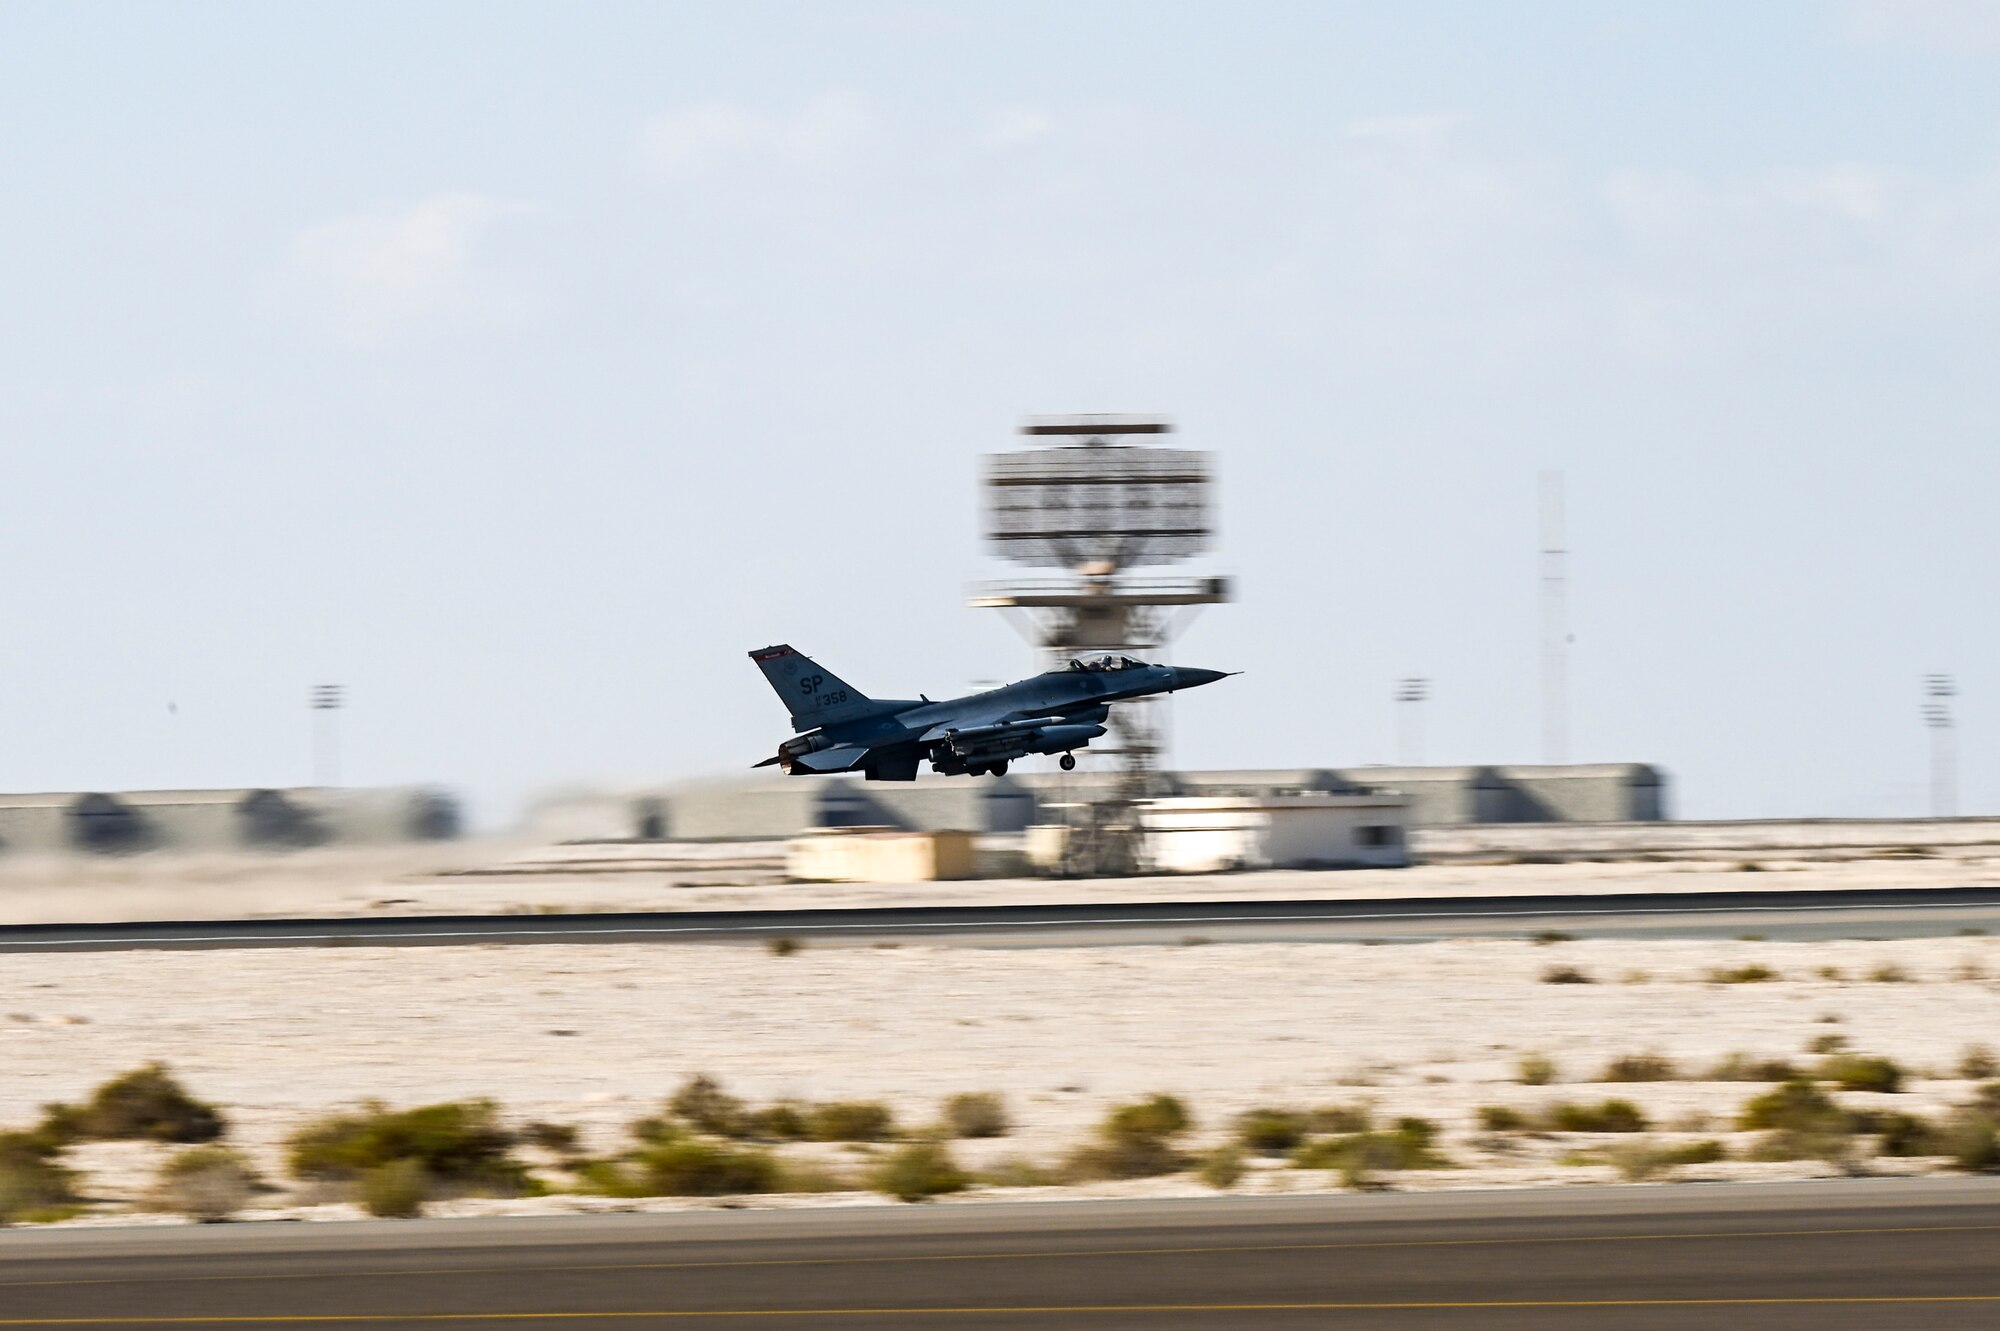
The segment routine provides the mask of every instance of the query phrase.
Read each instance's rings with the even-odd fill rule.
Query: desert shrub
[[[1310,1132],[1347,1134],[1368,1131],[1373,1125],[1373,1109],[1366,1102],[1347,1105],[1324,1106],[1309,1112],[1307,1121]]]
[[[1846,1091],[1896,1092],[1901,1089],[1904,1076],[1903,1069],[1890,1058],[1852,1054],[1837,1054],[1827,1058],[1816,1071],[1818,1079],[1831,1082]]]
[[[1774,1130],[1763,1135],[1746,1151],[1746,1158],[1757,1161],[1792,1161],[1816,1159],[1847,1172],[1857,1172],[1860,1156],[1856,1137],[1851,1131],[1836,1127],[1825,1131]]]
[[[1759,963],[1750,963],[1735,967],[1715,967],[1708,970],[1705,975],[1707,982],[1717,984],[1757,983],[1777,980],[1781,977],[1774,969]]]
[[[1653,1082],[1674,1080],[1678,1075],[1678,1069],[1672,1060],[1657,1052],[1618,1056],[1608,1062],[1598,1080],[1606,1082]]]
[[[1010,1155],[994,1162],[977,1173],[978,1182],[991,1187],[1041,1187],[1057,1185],[1063,1180],[1060,1172],[1024,1156]]]
[[[157,1209],[183,1215],[203,1223],[227,1220],[246,1205],[264,1185],[240,1153],[215,1145],[189,1147],[173,1156],[161,1169],[147,1201]]]
[[[712,1196],[773,1192],[780,1176],[775,1160],[766,1152],[689,1137],[641,1150],[633,1159],[627,1176],[646,1196]]]
[[[1935,1124],[1917,1115],[1900,1112],[1890,1112],[1876,1116],[1870,1126],[1878,1137],[1878,1153],[1890,1157],[1916,1157],[1948,1154],[1943,1135]]]
[[[1773,1130],[1797,1133],[1848,1133],[1853,1126],[1851,1117],[1816,1085],[1806,1080],[1798,1079],[1781,1083],[1747,1101],[1738,1113],[1738,1127],[1748,1130]]]
[[[1561,1102],[1548,1108],[1546,1122],[1552,1130],[1572,1132],[1627,1133],[1644,1131],[1650,1126],[1646,1116],[1631,1102],[1620,1099],[1608,1099],[1594,1105],[1571,1102]]]
[[[190,1096],[163,1063],[151,1063],[104,1082],[82,1106],[46,1105],[40,1131],[48,1134],[58,1146],[81,1140],[146,1140],[169,1143],[200,1144],[215,1140],[226,1132],[226,1121],[217,1109]]]
[[[1068,1171],[1080,1178],[1115,1179],[1144,1177],[1174,1172],[1187,1164],[1173,1140],[1192,1126],[1192,1119],[1183,1102],[1171,1095],[1157,1094],[1146,1099],[1115,1107],[1101,1124],[1095,1141],[1074,1152],[1068,1160]]]
[[[1521,1131],[1529,1127],[1529,1119],[1523,1112],[1510,1106],[1490,1105],[1479,1107],[1476,1112],[1477,1119],[1482,1129],[1491,1132]]]
[[[1540,976],[1540,982],[1547,984],[1565,985],[1594,983],[1594,978],[1574,965],[1555,965],[1544,969]]]
[[[766,940],[765,947],[771,955],[779,957],[789,957],[801,950],[802,945],[797,939],[786,936],[776,936]]]
[[[1989,1046],[1982,1044],[1970,1044],[1962,1051],[1956,1070],[1959,1077],[1970,1080],[1985,1080],[2000,1074],[2000,1061]]]
[[[1844,1052],[1850,1043],[1846,1036],[1836,1033],[1826,1033],[1813,1037],[1806,1046],[1808,1052],[1818,1055],[1828,1055]]]
[[[366,1213],[379,1218],[415,1218],[422,1215],[424,1206],[432,1193],[433,1181],[420,1159],[405,1157],[388,1161],[365,1171],[359,1179],[358,1200]]]
[[[498,1124],[497,1106],[487,1100],[442,1103],[398,1111],[373,1102],[359,1112],[325,1118],[298,1131],[288,1140],[288,1168],[296,1178],[358,1183],[385,1166],[413,1160],[427,1186],[443,1192],[480,1192],[514,1195],[531,1188],[526,1171],[510,1154],[516,1138]],[[402,1181],[412,1176],[406,1169],[392,1178]],[[391,1181],[378,1185],[393,1192]]]
[[[1212,1151],[1204,1156],[1197,1168],[1197,1176],[1204,1185],[1219,1191],[1231,1190],[1240,1183],[1246,1171],[1243,1153],[1237,1147],[1225,1146]]]
[[[948,1097],[943,1108],[943,1122],[954,1137],[972,1139],[991,1138],[1006,1135],[1012,1127],[1002,1096],[991,1092],[964,1092]]]
[[[1577,935],[1557,930],[1542,930],[1531,935],[1531,941],[1538,946],[1544,946],[1576,940]]]
[[[1145,1099],[1114,1108],[1105,1120],[1104,1131],[1113,1136],[1171,1136],[1184,1132],[1193,1126],[1193,1120],[1183,1101],[1173,1095],[1157,1093]]]
[[[1960,1111],[1952,1116],[1941,1133],[1941,1144],[1957,1168],[1970,1172],[2000,1172],[2000,1122],[1992,1114],[1976,1109]]]
[[[939,1142],[919,1141],[904,1145],[888,1155],[871,1173],[870,1182],[873,1189],[906,1202],[919,1202],[935,1196],[963,1191],[971,1181],[952,1157],[949,1149]]]
[[[522,1131],[522,1137],[526,1142],[549,1152],[567,1157],[575,1155],[579,1151],[580,1139],[579,1130],[573,1125],[542,1121],[528,1123]]]
[[[1739,1052],[1732,1052],[1721,1059],[1706,1072],[1705,1079],[1715,1081],[1762,1081],[1781,1082],[1797,1079],[1800,1075],[1796,1066],[1787,1060],[1779,1058],[1759,1058]]]
[[[56,1160],[57,1147],[33,1132],[0,1132],[0,1225],[57,1218],[77,1203],[74,1173]]]
[[[1291,1160],[1295,1167],[1338,1170],[1345,1187],[1362,1191],[1379,1185],[1379,1173],[1390,1171],[1446,1168],[1451,1163],[1435,1150],[1436,1127],[1426,1119],[1407,1117],[1398,1120],[1394,1130],[1368,1132],[1310,1142],[1294,1152]]]
[[[1661,1176],[1678,1167],[1713,1163],[1727,1158],[1727,1149],[1721,1142],[1711,1139],[1687,1143],[1662,1144],[1648,1139],[1619,1143],[1605,1151],[1605,1159],[1628,1181],[1643,1181]]]
[[[1307,1135],[1309,1124],[1308,1116],[1297,1111],[1278,1108],[1259,1108],[1247,1111],[1238,1118],[1236,1128],[1237,1139],[1243,1147],[1263,1155],[1283,1155],[1296,1147]]]
[[[775,1141],[798,1141],[810,1139],[810,1128],[805,1111],[799,1106],[789,1102],[779,1102],[752,1111],[748,1117],[746,1127],[748,1135],[758,1140]]]
[[[809,1160],[782,1160],[778,1161],[778,1172],[773,1191],[787,1193],[818,1194],[861,1190],[857,1181],[824,1162]]]
[[[741,1100],[727,1093],[716,1080],[704,1074],[697,1074],[684,1083],[668,1101],[668,1109],[675,1116],[697,1130],[727,1137],[741,1136],[747,1127],[745,1106]]]
[[[1891,962],[1884,962],[1872,969],[1867,976],[1870,981],[1881,983],[1901,983],[1910,981],[1910,975],[1901,965]]]
[[[1517,1063],[1516,1078],[1521,1085],[1540,1086],[1551,1084],[1558,1079],[1558,1067],[1552,1059],[1540,1053],[1530,1053],[1522,1056]]]
[[[814,1141],[875,1142],[894,1137],[896,1129],[892,1112],[886,1105],[875,1101],[824,1102],[812,1106],[807,1115],[809,1137]]]

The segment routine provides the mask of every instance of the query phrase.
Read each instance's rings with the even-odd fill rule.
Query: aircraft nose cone
[[[1213,670],[1188,667],[1174,667],[1175,688],[1180,689],[1190,688],[1211,683],[1226,677],[1230,673]]]

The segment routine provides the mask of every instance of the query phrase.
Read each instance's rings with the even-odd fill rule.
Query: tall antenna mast
[[[1563,474],[1558,471],[1543,471],[1540,476],[1540,584],[1542,643],[1543,762],[1556,765],[1567,761],[1569,736],[1567,660],[1569,637],[1567,626]]]

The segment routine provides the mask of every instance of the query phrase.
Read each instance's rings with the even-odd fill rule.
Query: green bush
[[[1749,1150],[1747,1158],[1758,1161],[1791,1161],[1816,1159],[1847,1172],[1854,1172],[1859,1161],[1855,1136],[1847,1127],[1837,1125],[1823,1131],[1774,1130],[1761,1137]]]
[[[1970,1044],[1963,1050],[1956,1069],[1958,1076],[1968,1080],[1986,1080],[2000,1073],[2000,1059],[1996,1059],[1993,1049],[1985,1044]]]
[[[870,1184],[873,1189],[906,1202],[915,1202],[964,1190],[971,1181],[942,1143],[919,1141],[904,1145],[888,1155],[870,1174]]]
[[[1061,1173],[1020,1155],[1011,1155],[994,1162],[978,1172],[978,1180],[986,1186],[1015,1188],[1054,1186],[1064,1181]]]
[[[555,1154],[567,1157],[578,1153],[580,1142],[579,1130],[573,1125],[542,1121],[529,1123],[523,1130],[522,1136],[530,1144]]]
[[[1970,1172],[2000,1172],[2000,1130],[1993,1115],[1976,1109],[1961,1111],[1953,1116],[1941,1133],[1941,1143],[1957,1168]]]
[[[1002,1096],[991,1092],[963,1092],[949,1097],[943,1105],[943,1122],[953,1137],[968,1139],[984,1139],[1006,1135],[1012,1127]]]
[[[1895,1092],[1901,1090],[1904,1074],[1898,1064],[1886,1057],[1851,1054],[1836,1054],[1823,1061],[1816,1073],[1819,1080],[1832,1082],[1844,1091]]]
[[[1297,1147],[1307,1137],[1309,1118],[1301,1112],[1279,1108],[1258,1108],[1247,1111],[1237,1118],[1236,1138],[1243,1147],[1263,1155],[1283,1155]]]
[[[1742,1082],[1751,1081],[1783,1082],[1797,1079],[1800,1075],[1796,1066],[1787,1060],[1780,1058],[1759,1058],[1738,1052],[1731,1052],[1707,1071],[1705,1080]]]
[[[747,1135],[758,1140],[773,1141],[800,1141],[810,1139],[810,1127],[806,1113],[798,1105],[788,1102],[779,1102],[750,1112],[747,1121]]]
[[[216,1140],[226,1132],[226,1121],[217,1109],[191,1097],[163,1064],[151,1063],[102,1083],[82,1106],[46,1105],[40,1130],[59,1146],[82,1140],[147,1140],[166,1143],[199,1144]]]
[[[58,1218],[79,1201],[75,1189],[76,1175],[57,1161],[57,1147],[35,1133],[25,1132],[0,1132],[0,1226]]]
[[[194,1146],[176,1153],[161,1169],[148,1200],[153,1207],[206,1223],[226,1220],[247,1205],[264,1184],[240,1153],[219,1145]]]
[[[774,1192],[780,1176],[777,1164],[766,1151],[734,1147],[696,1138],[684,1138],[640,1151],[633,1159],[633,1182],[646,1196],[714,1196]]]
[[[1311,1111],[1308,1118],[1308,1128],[1313,1133],[1331,1133],[1348,1134],[1369,1131],[1373,1126],[1373,1110],[1365,1103],[1321,1107]]]
[[[1247,1171],[1242,1150],[1232,1146],[1225,1146],[1206,1153],[1197,1168],[1197,1177],[1206,1186],[1219,1191],[1230,1191],[1240,1183]]]
[[[1310,1142],[1292,1153],[1294,1167],[1338,1170],[1345,1188],[1367,1190],[1380,1186],[1379,1176],[1382,1172],[1446,1168],[1451,1162],[1435,1150],[1436,1126],[1421,1118],[1402,1118],[1393,1131],[1372,1131]]]
[[[1720,984],[1758,983],[1781,979],[1778,971],[1756,962],[1731,968],[1722,967],[1710,968],[1705,977],[1709,983]]]
[[[1541,983],[1561,985],[1584,984],[1594,983],[1593,977],[1577,967],[1565,964],[1547,967],[1540,975]]]
[[[416,1218],[422,1215],[424,1207],[432,1192],[433,1181],[420,1159],[410,1157],[392,1159],[368,1169],[360,1176],[358,1194],[360,1204],[367,1213],[378,1218]]]
[[[888,1140],[896,1134],[893,1114],[886,1105],[875,1101],[848,1101],[823,1103],[812,1106],[807,1115],[809,1138],[818,1141],[869,1142]]]
[[[1637,1182],[1659,1177],[1681,1166],[1712,1163],[1726,1158],[1727,1152],[1722,1143],[1711,1139],[1681,1144],[1662,1144],[1644,1138],[1619,1144],[1608,1149],[1604,1156],[1626,1181]]]
[[[1547,1125],[1554,1130],[1568,1132],[1625,1133],[1645,1131],[1650,1125],[1646,1117],[1632,1102],[1620,1099],[1608,1099],[1595,1105],[1567,1102],[1561,1102],[1550,1107],[1547,1113]]]
[[[1174,1096],[1156,1093],[1146,1099],[1117,1107],[1107,1116],[1103,1129],[1107,1135],[1129,1137],[1165,1137],[1180,1134],[1193,1126],[1193,1120],[1183,1101]]]
[[[1516,1108],[1502,1105],[1488,1105],[1479,1107],[1476,1112],[1477,1119],[1482,1129],[1491,1132],[1509,1132],[1525,1130],[1529,1125],[1528,1116]]]
[[[1522,1056],[1517,1063],[1516,1079],[1521,1085],[1540,1086],[1551,1084],[1558,1079],[1559,1071],[1555,1062],[1544,1054],[1530,1053]]]
[[[1914,1114],[1891,1112],[1876,1116],[1870,1126],[1878,1137],[1878,1150],[1881,1155],[1891,1157],[1919,1157],[1949,1154],[1943,1135],[1935,1124]]]
[[[668,1107],[671,1113],[697,1130],[727,1137],[742,1136],[748,1126],[744,1102],[725,1092],[718,1082],[704,1074],[698,1074],[683,1084],[669,1100]]]
[[[1746,1102],[1738,1114],[1737,1125],[1744,1130],[1772,1130],[1804,1134],[1849,1133],[1853,1126],[1852,1118],[1812,1082],[1800,1079],[1781,1083]]]
[[[361,1112],[325,1118],[298,1131],[288,1140],[288,1168],[296,1178],[355,1183],[388,1165],[413,1160],[428,1183],[449,1191],[514,1195],[531,1188],[525,1169],[510,1156],[516,1138],[498,1124],[497,1107],[489,1100],[442,1103],[399,1111],[371,1102]],[[389,1181],[378,1185],[393,1190]],[[403,1180],[410,1171],[394,1176]]]
[[[1144,1177],[1175,1172],[1187,1165],[1172,1140],[1192,1127],[1192,1119],[1183,1102],[1171,1095],[1157,1094],[1147,1099],[1115,1107],[1099,1127],[1096,1141],[1075,1151],[1068,1161],[1069,1173],[1085,1179],[1122,1179]]]
[[[1678,1078],[1678,1069],[1672,1060],[1657,1051],[1616,1057],[1609,1061],[1599,1077],[1599,1081],[1624,1083],[1669,1081]]]

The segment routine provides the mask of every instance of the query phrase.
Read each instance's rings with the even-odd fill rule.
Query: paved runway
[[[1182,942],[1194,936],[1222,941],[1420,941],[1442,937],[1523,936],[1552,928],[1584,936],[1729,937],[1752,931],[1774,938],[1932,936],[1972,930],[2000,931],[2000,886],[1946,888],[1527,895],[1444,898],[1143,902],[1118,905],[986,905],[769,911],[704,911],[543,915],[467,915],[0,926],[0,952],[308,946],[760,941],[776,937],[869,943],[887,939],[1014,946],[1071,945],[1090,942]]]
[[[1696,1186],[1440,1195],[902,1208],[389,1224],[250,1226],[0,1234],[0,1327],[652,1325],[695,1328],[758,1324],[849,1327],[1468,1328],[1495,1331],[1558,1328],[1920,1329],[1935,1331],[2000,1325],[2000,1180],[1942,1179],[1766,1186]]]

